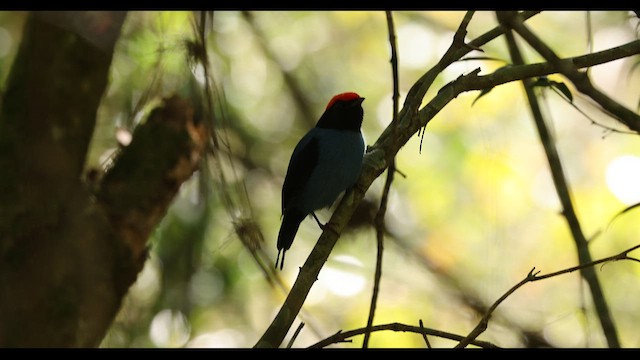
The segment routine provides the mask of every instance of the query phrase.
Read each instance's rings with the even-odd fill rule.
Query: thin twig
[[[427,337],[427,335],[424,331],[424,327],[422,319],[420,319],[419,322],[420,329],[423,331],[422,334],[424,340],[427,346],[427,348],[431,349],[432,347]]]
[[[486,330],[488,322],[492,314],[503,301],[526,283],[538,281],[584,269],[587,268],[592,268],[599,264],[615,261],[624,260],[638,261],[639,260],[628,256],[628,253],[637,249],[640,248],[640,244],[634,246],[615,255],[588,263],[589,264],[583,264],[544,275],[538,275],[541,271],[536,271],[535,267],[529,272],[525,278],[511,288],[496,301],[487,311],[472,332],[455,346],[457,348],[463,348],[470,344],[472,344],[479,334]]]
[[[400,323],[387,323],[389,324],[374,325],[371,330],[372,332],[383,331],[408,332],[419,334],[425,334],[455,341],[461,341],[465,337],[455,334],[418,326],[413,326]],[[365,327],[344,332],[340,331],[335,334],[312,345],[308,348],[323,348],[333,344],[347,342],[349,338],[364,334],[367,330]],[[477,340],[470,341],[470,344],[483,348],[499,348],[494,344],[489,342]]]
[[[480,45],[476,44],[469,46],[464,42],[467,33],[466,29],[475,11],[467,11],[454,35],[452,43],[445,53],[435,66],[425,73],[411,88],[408,93],[401,114],[397,117],[401,120],[406,119],[409,121],[415,120],[418,109],[426,93],[437,77],[445,68],[462,57],[475,48],[479,48]]]
[[[485,331],[488,325],[488,322],[492,314],[502,302],[519,288],[528,282],[532,281],[538,272],[534,273],[535,269],[534,267],[525,278],[517,284],[510,289],[497,300],[487,311],[478,324],[471,332],[471,333],[456,345],[455,348],[464,348],[469,345],[471,341],[475,340],[481,333]]]
[[[428,271],[438,278],[441,285],[439,292],[444,293],[455,298],[465,307],[471,309],[474,315],[482,316],[488,309],[489,305],[485,304],[484,300],[480,299],[475,292],[470,290],[469,286],[461,282],[447,271],[433,263],[427,256],[417,249],[406,240],[396,234],[391,234],[390,238],[401,252],[403,256],[416,261]],[[501,323],[511,329],[512,335],[523,339],[525,347],[543,347],[548,348],[552,346],[540,333],[524,329],[504,314],[499,314]]]
[[[587,264],[583,264],[551,273],[544,275],[538,276],[532,281],[536,281],[543,280],[548,278],[573,272],[584,269],[590,267],[594,267],[597,265],[615,261],[625,260],[638,261],[637,259],[629,256],[628,253],[640,248],[640,243],[618,254],[605,258],[598,260],[592,262]]]
[[[304,326],[306,324],[303,322],[301,322],[294,333],[287,345],[287,348],[291,348],[295,340]]]
[[[591,124],[599,127],[603,129],[603,134],[610,134],[614,133],[628,135],[639,135],[635,132],[617,129],[601,123],[597,121],[590,116],[584,111],[577,106],[574,102],[569,99],[561,92],[554,87],[549,88],[555,93],[562,99],[564,100],[572,107],[591,122]],[[603,139],[604,137],[607,135],[603,135]]]
[[[377,246],[376,268],[374,278],[374,285],[367,324],[367,329],[370,329],[373,323],[379,290],[382,267],[382,258],[384,246],[384,240],[385,224],[384,220],[386,212],[390,188],[394,178],[395,170],[395,161],[392,161],[387,170],[387,176],[379,208],[375,218],[375,222]],[[397,118],[399,99],[399,81],[397,57],[397,45],[393,20],[392,11],[385,11],[386,15],[391,53],[390,63],[392,68],[393,88],[393,93],[392,97],[393,103],[392,112],[392,122],[396,122]],[[366,331],[364,337],[363,344],[363,348],[367,348],[370,336],[370,331]]]

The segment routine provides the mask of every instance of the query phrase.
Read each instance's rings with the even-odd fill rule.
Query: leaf
[[[567,86],[562,82],[550,80],[546,77],[539,77],[532,85],[532,87],[549,87],[554,88],[561,92],[566,98],[569,102],[573,103],[573,97],[571,92]]]
[[[572,103],[573,101],[573,97],[571,92],[567,86],[562,82],[551,81],[551,86],[557,89]]]
[[[491,88],[483,89],[476,99],[473,101],[472,106],[483,96],[490,92],[493,88],[492,86]]]
[[[607,226],[607,228],[613,223],[615,219],[624,214],[635,208],[640,207],[640,203],[636,203],[636,204],[631,205],[622,210],[618,213],[612,218]]]
[[[535,82],[530,86],[534,87],[549,87],[550,85],[550,83],[547,77],[546,76],[542,76],[542,77],[537,78]]]

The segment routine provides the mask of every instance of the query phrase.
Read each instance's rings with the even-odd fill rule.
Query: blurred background
[[[150,257],[101,346],[105,347],[252,347],[271,323],[321,231],[311,218],[303,221],[283,271],[274,276],[275,243],[280,223],[280,191],[291,153],[300,137],[314,125],[332,95],[353,90],[365,98],[363,132],[367,144],[372,145],[392,118],[392,82],[387,24],[384,12],[361,11],[265,11],[254,12],[216,11],[207,31],[208,73],[213,82],[216,131],[221,147],[185,185],[151,240]],[[381,284],[374,324],[400,323],[431,328],[465,336],[477,324],[485,309],[535,268],[545,274],[578,265],[576,249],[564,217],[521,83],[501,85],[478,99],[479,91],[460,95],[430,122],[423,137],[415,135],[397,155],[397,173],[390,192]],[[543,111],[555,139],[580,221],[594,259],[611,256],[638,244],[640,210],[631,210],[610,223],[615,214],[640,201],[640,142],[638,137],[610,129],[626,130],[577,93],[560,75],[549,78],[566,83],[575,97],[572,105],[550,89],[540,88]],[[113,61],[110,88],[103,100],[86,168],[106,167],[115,149],[128,142],[132,131],[161,97],[186,92],[189,77],[204,85],[205,69],[189,60],[187,43],[195,38],[194,13],[167,11],[129,12]],[[376,236],[370,221],[377,210],[384,182],[384,174],[370,188],[357,218],[339,240],[312,289],[287,341],[301,320],[306,323],[292,347],[307,347],[341,330],[346,331],[366,326],[376,266]],[[502,347],[603,347],[607,346],[587,287],[577,272],[525,285],[500,305],[480,339]],[[631,11],[566,12],[555,11],[538,14],[526,23],[562,58],[611,48],[638,39],[638,19]],[[450,44],[464,12],[393,11],[398,48],[401,101],[415,81],[439,60]],[[640,347],[640,266],[628,260],[596,267],[622,346]],[[611,97],[636,112],[640,103],[640,69],[637,56],[590,68],[593,83]],[[479,67],[486,75],[510,62],[503,37],[482,46],[484,51],[468,54],[485,59],[456,62],[441,74],[426,96],[426,102],[446,83]],[[4,84],[20,39],[26,12],[0,12],[0,82]],[[372,334],[369,347],[425,347],[420,334],[385,331]],[[468,28],[468,41],[497,26],[494,12],[476,12]],[[452,347],[456,342],[429,336],[432,347]],[[527,63],[543,61],[534,51],[522,45]],[[362,347],[362,336],[333,347]],[[323,223],[332,215],[329,209],[317,213]]]

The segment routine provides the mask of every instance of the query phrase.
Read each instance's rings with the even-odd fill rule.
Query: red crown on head
[[[357,93],[353,92],[345,92],[334,96],[329,102],[326,108],[327,109],[331,107],[336,101],[350,101],[361,98]]]

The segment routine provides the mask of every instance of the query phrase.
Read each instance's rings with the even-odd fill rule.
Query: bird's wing
[[[318,139],[315,135],[313,129],[303,137],[297,145],[293,152],[285,178],[282,190],[282,213],[291,204],[291,200],[296,197],[301,193],[308,181],[315,167],[317,166],[319,153]]]

